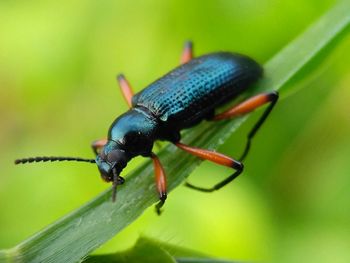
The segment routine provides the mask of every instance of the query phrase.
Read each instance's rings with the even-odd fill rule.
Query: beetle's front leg
[[[117,80],[120,87],[123,95],[127,103],[130,108],[132,107],[132,102],[133,92],[130,84],[122,73],[117,76]]]
[[[102,147],[106,144],[108,140],[106,139],[98,139],[100,140],[96,140],[91,143],[91,146],[95,155],[98,155],[98,153]]]
[[[193,57],[193,43],[190,41],[186,41],[184,44],[184,46],[181,57],[181,64],[183,64],[189,62]]]
[[[165,172],[158,157],[153,153],[152,152],[150,158],[152,158],[155,171],[155,177],[156,187],[159,194],[159,198],[160,200],[155,207],[156,209],[157,214],[160,215],[161,211],[160,209],[164,204],[167,197],[166,182],[166,177]]]

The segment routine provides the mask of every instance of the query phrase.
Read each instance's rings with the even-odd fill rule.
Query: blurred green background
[[[184,40],[191,39],[195,42],[195,55],[220,50],[234,51],[247,54],[264,63],[300,33],[336,2],[332,0],[276,0],[160,1],[0,1],[0,147],[0,248],[7,248],[13,246],[84,203],[109,186],[100,181],[96,166],[82,163],[40,164],[14,167],[14,158],[42,155],[93,157],[89,142],[105,136],[112,120],[127,109],[115,81],[115,75],[123,71],[137,92],[148,84],[177,65]],[[282,92],[282,99],[254,141],[253,148],[245,164],[245,173],[232,184],[213,194],[204,194],[180,187],[170,194],[163,215],[157,218],[152,208],[119,235],[94,253],[112,252],[131,246],[140,235],[152,237],[181,246],[192,248],[216,257],[244,260],[291,262],[350,262],[350,256],[350,176],[350,116],[349,112],[350,90],[350,70],[349,37],[345,37],[324,61],[320,61],[317,71],[303,73],[304,77],[290,84],[287,92]],[[211,185],[230,172],[226,169],[204,162],[189,179],[201,185]],[[220,148],[220,152],[238,157],[243,148],[246,134],[259,112]],[[143,160],[137,157],[128,167],[129,171]]]

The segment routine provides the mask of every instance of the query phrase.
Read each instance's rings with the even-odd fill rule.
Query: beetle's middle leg
[[[120,87],[123,95],[127,103],[130,108],[132,107],[132,98],[134,93],[133,92],[130,84],[122,73],[117,76],[117,80]]]
[[[175,143],[176,146],[181,149],[204,160],[208,160],[215,163],[232,168],[236,171],[231,175],[222,181],[216,184],[210,188],[206,188],[198,187],[186,182],[186,186],[191,188],[197,190],[205,192],[212,192],[220,189],[235,179],[239,175],[243,172],[243,164],[229,157],[219,153],[212,151],[199,148],[193,147],[179,143]]]
[[[150,157],[153,161],[154,168],[155,172],[155,177],[156,187],[159,194],[159,198],[160,200],[155,207],[156,209],[157,214],[160,215],[161,211],[160,209],[164,204],[167,197],[166,181],[166,177],[164,169],[158,157],[153,153],[152,152]]]
[[[278,99],[279,96],[277,91],[271,91],[273,92],[259,94],[248,99],[242,102],[228,110],[213,117],[212,120],[219,120],[226,119],[239,116],[248,113],[265,104],[269,103],[269,105],[248,134],[247,138],[247,142],[243,153],[239,159],[240,162],[245,158],[249,151],[251,144],[252,139],[256,133],[262,125],[272,110]]]
[[[189,62],[193,57],[193,43],[190,41],[186,41],[184,44],[184,45],[181,57],[181,64],[183,64]]]

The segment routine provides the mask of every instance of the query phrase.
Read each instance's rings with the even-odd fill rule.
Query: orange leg
[[[132,107],[132,102],[133,92],[131,86],[123,74],[119,74],[117,77],[117,80],[121,89],[122,93],[130,108]]]
[[[186,41],[184,45],[184,46],[181,57],[181,64],[183,64],[189,62],[193,57],[193,45],[191,41]]]
[[[226,166],[232,168],[237,171],[233,173],[233,174],[217,184],[210,188],[204,188],[195,186],[189,183],[186,183],[186,186],[190,187],[190,188],[206,192],[212,192],[221,188],[229,183],[237,177],[243,170],[243,164],[229,157],[219,153],[212,151],[198,148],[185,145],[181,143],[174,144],[179,148],[185,151],[202,159],[211,161],[220,165]]]
[[[107,139],[98,139],[100,140],[96,140],[92,142],[91,146],[95,154],[96,155],[97,155],[101,148],[107,143]]]
[[[244,151],[239,160],[240,161],[244,160],[249,151],[251,145],[251,141],[254,136],[258,130],[264,122],[272,110],[278,99],[278,93],[275,91],[268,93],[259,94],[248,99],[242,102],[230,109],[224,112],[213,117],[213,120],[219,120],[231,118],[239,116],[248,113],[265,104],[269,103],[269,105],[266,109],[263,114],[257,122],[253,127],[251,131],[248,133],[246,146]]]
[[[166,177],[164,169],[158,157],[153,153],[151,155],[155,171],[155,179],[157,190],[159,194],[159,198],[160,200],[157,204],[155,208],[158,215],[160,215],[161,211],[160,209],[164,204],[167,197],[166,182]]]

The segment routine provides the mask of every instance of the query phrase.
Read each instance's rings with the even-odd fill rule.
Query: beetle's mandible
[[[91,144],[97,159],[89,159],[70,157],[38,157],[19,159],[15,160],[15,164],[45,161],[79,161],[96,163],[103,179],[107,182],[112,182],[112,200],[115,201],[117,185],[124,183],[124,179],[120,175],[122,171],[130,160],[139,155],[151,158],[154,165],[156,186],[160,200],[156,206],[158,215],[167,197],[166,180],[165,172],[158,157],[152,150],[156,140],[163,140],[171,142],[180,149],[205,160],[229,167],[235,170],[232,175],[210,188],[199,187],[186,183],[187,187],[206,192],[211,192],[219,189],[235,179],[243,170],[242,162],[249,151],[252,139],[271,111],[278,100],[278,95],[276,91],[258,94],[239,103],[223,113],[216,114],[215,109],[240,95],[262,76],[263,70],[259,64],[249,57],[235,53],[223,52],[212,53],[193,58],[192,42],[186,42],[181,57],[181,65],[157,80],[138,93],[134,95],[129,83],[121,73],[117,78],[120,87],[130,109],[115,120],[109,129],[107,139],[96,140]],[[269,104],[260,118],[248,134],[247,144],[241,157],[237,160],[216,152],[194,147],[181,143],[180,130],[192,127],[204,120],[215,121],[236,117],[250,112],[265,104]]]

